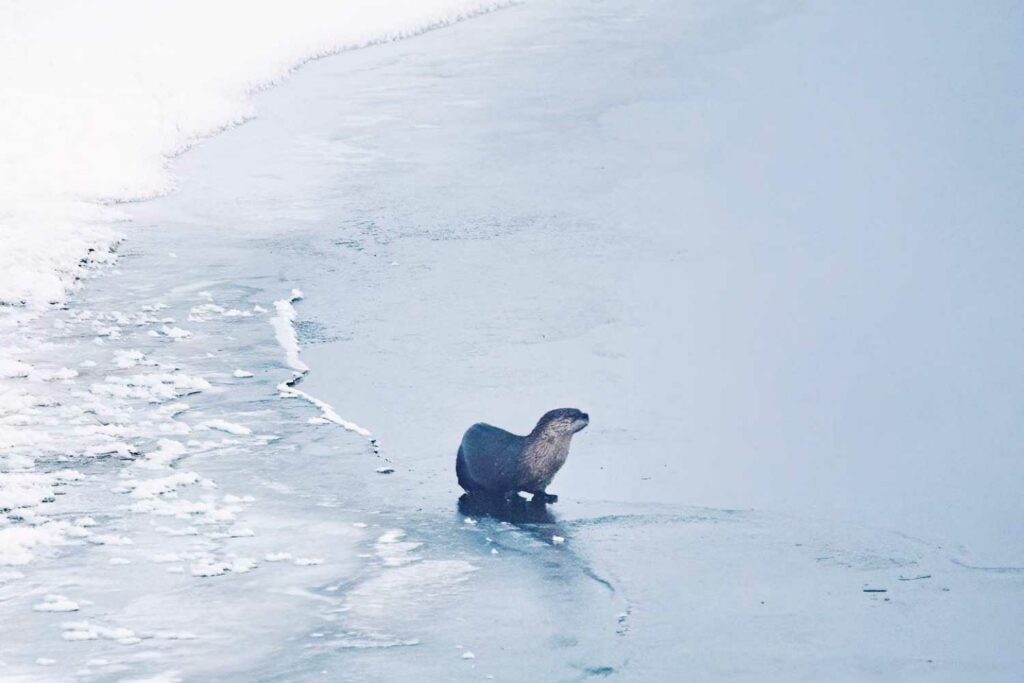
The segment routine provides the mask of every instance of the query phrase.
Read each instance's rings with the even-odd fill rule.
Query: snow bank
[[[250,93],[281,80],[304,61],[344,49],[401,38],[505,4],[494,0],[294,0],[290,2],[227,0],[217,3],[186,0],[138,3],[127,0],[97,0],[75,3],[46,0],[30,3],[0,0],[0,124],[5,134],[0,157],[0,303],[44,304],[61,300],[85,263],[106,260],[119,235],[111,224],[126,217],[111,201],[148,198],[174,190],[167,160],[199,140],[254,116]]]

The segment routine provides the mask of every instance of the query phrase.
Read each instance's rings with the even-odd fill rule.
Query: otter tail
[[[456,472],[459,485],[467,492],[481,490],[480,486],[470,478],[465,461],[462,446],[460,445],[457,455],[456,464]]]

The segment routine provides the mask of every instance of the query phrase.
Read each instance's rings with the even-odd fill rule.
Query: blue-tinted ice
[[[35,404],[29,426],[53,437],[32,453],[8,449],[9,467],[35,457],[35,472],[77,472],[25,486],[47,498],[4,528],[52,528],[59,544],[33,546],[31,563],[0,568],[0,677],[4,680],[386,681],[401,680],[1018,680],[1024,671],[1019,496],[1021,383],[995,381],[1020,360],[1021,238],[1005,226],[1018,201],[999,182],[970,236],[951,227],[969,211],[941,188],[980,180],[978,167],[933,159],[929,151],[960,104],[926,85],[972,83],[985,94],[1010,92],[998,69],[979,84],[963,61],[990,59],[1004,42],[968,39],[956,10],[870,20],[856,10],[644,1],[529,3],[405,42],[349,53],[304,67],[288,84],[259,97],[259,119],[211,140],[176,161],[180,192],[135,208],[118,266],[87,280],[69,306],[5,333],[5,345],[44,341],[34,367],[79,375],[24,378]],[[526,432],[542,411],[576,405],[593,417],[552,487],[560,503],[501,512],[459,504],[453,455],[463,429],[479,420]],[[374,438],[339,426],[317,405],[278,388],[295,374],[270,322],[296,289],[294,328],[308,374],[295,386]],[[934,42],[947,47],[944,75],[912,70]],[[959,129],[982,155],[998,122]],[[922,86],[900,107],[906,71]],[[1020,180],[1020,164],[987,171]]]

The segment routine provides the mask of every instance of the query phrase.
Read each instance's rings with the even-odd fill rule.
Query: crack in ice
[[[288,366],[294,370],[293,379],[278,384],[277,389],[282,397],[291,398],[299,398],[308,402],[321,410],[323,418],[346,429],[369,439],[376,450],[377,442],[370,431],[354,422],[342,418],[329,404],[295,387],[310,372],[310,368],[299,358],[300,349],[294,323],[297,316],[293,303],[303,298],[303,293],[297,289],[292,289],[289,298],[276,301],[274,305],[278,316],[270,318],[270,322],[275,331],[275,337],[284,351]]]

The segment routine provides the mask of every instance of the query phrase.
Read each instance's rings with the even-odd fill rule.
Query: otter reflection
[[[562,525],[546,504],[539,499],[528,501],[518,495],[507,496],[475,492],[462,495],[458,500],[458,512],[465,517],[471,517],[483,520],[488,518],[514,525],[534,539],[548,545],[559,545],[562,552],[556,553],[558,567],[572,567],[613,593],[617,592],[611,582],[596,573],[587,559],[574,551],[571,544],[571,521],[568,526]],[[502,549],[530,554],[529,550],[504,544]],[[567,539],[569,544],[561,546]],[[551,556],[544,556],[550,562]]]
[[[528,501],[518,495],[507,496],[482,492],[464,493],[458,500],[458,512],[464,516],[475,517],[487,517],[517,525],[528,524],[543,524],[547,525],[556,524],[556,518],[545,503]]]

